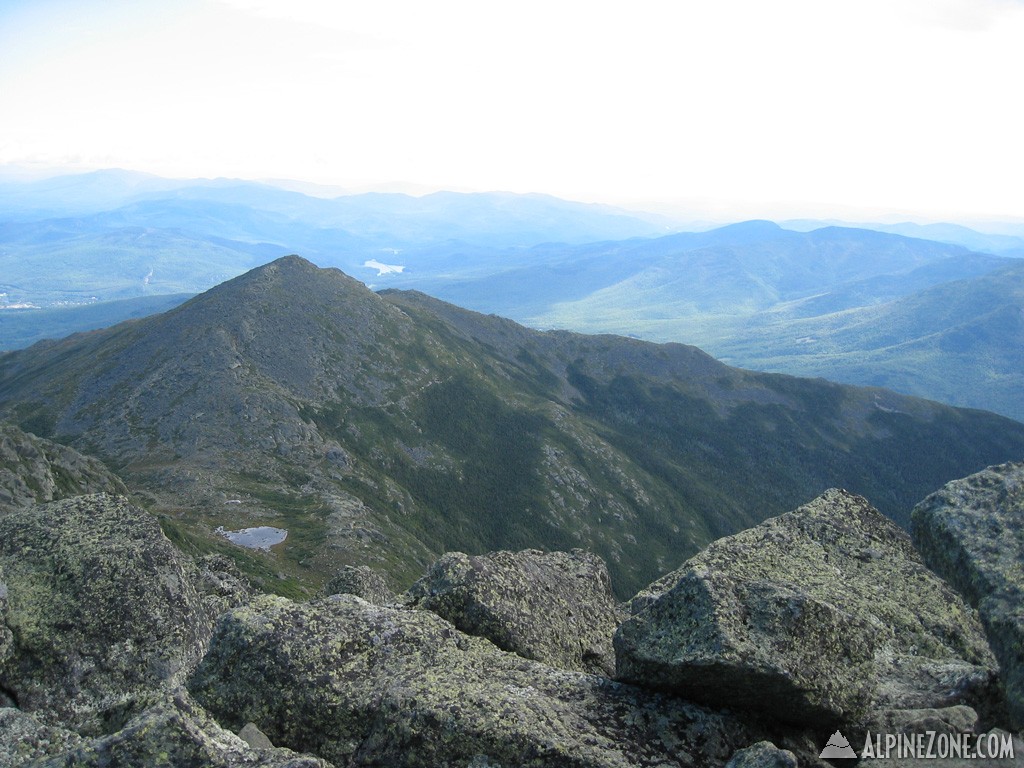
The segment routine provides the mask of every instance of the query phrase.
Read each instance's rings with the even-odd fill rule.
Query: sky
[[[1024,0],[633,0],[628,3],[597,0],[372,0],[3,0],[0,4],[0,170],[63,171],[119,167],[177,178],[293,179],[354,188],[398,182],[426,189],[538,192],[580,201],[705,214],[709,217],[890,216],[923,220],[1024,219],[1024,98]]]

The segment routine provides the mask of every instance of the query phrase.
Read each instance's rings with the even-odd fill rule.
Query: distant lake
[[[226,530],[221,526],[216,529],[217,533],[227,538],[233,543],[247,548],[268,550],[273,546],[285,541],[288,533],[286,529],[265,526],[246,528],[235,531]]]

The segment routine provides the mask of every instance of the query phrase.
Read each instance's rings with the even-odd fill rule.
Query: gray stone
[[[962,705],[944,708],[910,709],[893,709],[874,712],[866,725],[867,730],[873,733],[898,734],[925,733],[929,732],[953,734],[974,733],[979,730],[979,720],[977,712],[972,708]]]
[[[340,569],[325,585],[321,591],[321,595],[328,596],[335,594],[352,594],[377,605],[385,605],[396,601],[396,597],[388,585],[384,577],[367,566],[356,566],[348,565]]]
[[[4,507],[19,507],[87,494],[103,492],[118,494],[126,494],[124,484],[97,459],[86,457],[72,449],[23,431],[12,425],[0,423],[0,514]]]
[[[255,724],[250,722],[245,725],[239,732],[238,736],[251,747],[255,749],[270,749],[274,746],[270,740]]]
[[[798,768],[798,763],[795,755],[791,751],[778,748],[771,741],[761,741],[736,753],[728,762],[725,768]]]
[[[912,512],[912,535],[926,563],[959,591],[978,609],[992,648],[999,662],[1008,702],[1010,726],[1024,728],[1024,462],[991,467],[966,478],[951,482],[919,503]]]
[[[196,568],[164,538],[156,519],[122,498],[100,494],[12,510],[0,518],[0,565],[7,588],[6,622],[14,641],[0,670],[0,687],[14,697],[19,707],[47,723],[61,724],[88,734],[111,731],[149,701],[159,687],[176,684],[198,661],[210,636],[215,615],[232,601],[208,597],[194,586],[199,579]]]
[[[8,625],[9,601],[9,588],[4,579],[4,571],[1,563],[0,566],[0,668],[11,657],[14,651],[14,636]]]
[[[160,766],[216,768],[331,768],[330,764],[314,757],[299,755],[287,749],[255,749],[239,737],[225,730],[183,690],[167,695],[137,715],[116,733],[82,742],[76,747],[37,764],[37,768],[138,768],[142,766]]]
[[[78,734],[63,728],[42,723],[30,715],[12,707],[0,707],[0,765],[4,768],[13,768],[56,755],[81,743],[81,738]]]
[[[732,717],[600,677],[556,669],[500,650],[487,640],[466,635],[433,613],[396,606],[375,606],[354,596],[340,595],[303,605],[278,597],[262,596],[222,617],[208,653],[189,683],[193,696],[231,729],[253,721],[273,742],[347,766],[410,766],[476,765],[585,767],[722,765],[739,747],[764,738]]]
[[[620,627],[615,637],[619,680],[676,693],[710,705],[749,708],[780,721],[824,728],[860,721],[874,708],[944,707],[994,696],[996,666],[975,613],[922,563],[905,533],[858,496],[832,489],[805,506],[733,536],[718,540],[674,572],[671,588],[652,590],[656,596]]]
[[[500,648],[559,668],[614,676],[615,665],[611,639],[621,617],[611,589],[607,567],[600,557],[582,550],[546,553],[535,549],[518,552],[494,552],[479,557],[450,552],[435,563],[426,576],[409,589],[411,604],[438,614],[466,633],[488,638]]]

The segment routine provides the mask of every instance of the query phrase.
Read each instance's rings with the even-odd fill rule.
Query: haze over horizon
[[[743,0],[701,5],[646,2],[624,9],[578,2],[478,4],[449,0],[427,6],[400,0],[346,7],[319,0],[189,0],[125,2],[21,0],[0,7],[0,88],[7,108],[0,130],[0,169],[50,174],[118,167],[175,178],[291,179],[352,189],[401,182],[404,188],[528,192],[712,220],[803,217],[973,222],[1024,217],[1024,155],[1019,148],[1024,106],[1015,96],[1017,74],[1024,70],[1024,4],[1018,0],[908,0],[850,3],[790,0],[769,5]]]

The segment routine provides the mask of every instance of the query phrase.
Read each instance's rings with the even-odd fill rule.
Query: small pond
[[[233,543],[247,548],[267,550],[271,547],[284,541],[287,536],[288,530],[265,526],[246,528],[234,531],[226,530],[221,526],[216,529],[216,533],[225,537]]]

